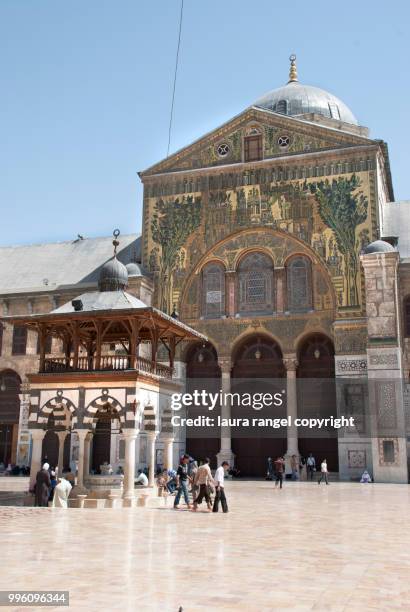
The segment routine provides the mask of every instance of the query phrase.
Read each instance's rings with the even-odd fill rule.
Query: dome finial
[[[288,83],[295,82],[299,81],[298,80],[296,64],[296,56],[295,54],[291,54],[289,58],[290,62],[289,80]]]
[[[120,230],[119,229],[115,229],[113,232],[114,240],[113,239],[114,252],[114,256],[116,256],[117,252],[117,248],[119,245],[120,244],[118,238],[120,234]]]

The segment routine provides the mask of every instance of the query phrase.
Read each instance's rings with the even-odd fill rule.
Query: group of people
[[[316,470],[317,471],[315,458],[311,452],[307,458],[293,454],[290,460],[291,474],[291,480],[298,480],[303,473],[303,470],[306,469],[306,480],[313,481]],[[285,471],[285,458],[280,456],[274,461],[268,456],[267,480],[275,480],[275,486],[282,488],[283,478]],[[320,485],[323,480],[329,486],[329,476],[327,460],[323,459],[320,465],[320,475],[317,482]],[[372,479],[368,471],[365,469],[360,479],[360,483],[371,483]]]
[[[8,463],[7,466],[4,462],[0,462],[0,474],[8,476],[30,476],[30,468],[24,465],[20,466],[16,464]]]
[[[170,470],[162,472],[157,480],[157,485],[165,489],[171,494],[175,494],[174,509],[178,510],[182,496],[188,509],[197,511],[200,504],[205,500],[208,512],[218,512],[220,504],[224,513],[228,513],[228,506],[226,497],[224,484],[225,476],[230,467],[228,461],[223,461],[213,476],[210,467],[210,459],[206,457],[198,463],[195,459],[191,458],[187,453],[181,457],[179,465],[176,471]],[[191,504],[190,494],[193,498]]]
[[[35,482],[32,491],[35,497],[35,506],[42,507],[47,507],[51,501],[51,507],[59,507],[68,508],[68,498],[75,480],[70,478],[70,474],[66,473],[59,476],[57,474],[57,469],[51,469],[49,464],[45,462],[42,467],[37,473]]]
[[[316,460],[311,452],[306,459],[303,457],[299,457],[295,454],[291,456],[290,461],[291,475],[291,479],[295,481],[299,479],[303,469],[306,468],[306,479],[313,481],[314,474],[316,471]],[[268,457],[267,480],[275,480],[275,487],[283,488],[283,479],[285,472],[285,460],[284,456],[278,456],[276,460],[273,461],[271,457]],[[320,466],[320,476],[317,483],[320,484],[324,480],[328,486],[329,482],[327,460],[323,459]]]

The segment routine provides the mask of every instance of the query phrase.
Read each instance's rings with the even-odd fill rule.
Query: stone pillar
[[[78,453],[78,464],[77,483],[76,487],[77,489],[76,493],[77,493],[84,489],[84,466],[85,444],[85,439],[89,433],[89,429],[80,429],[76,430],[79,442]]]
[[[234,463],[234,455],[231,448],[231,427],[221,425],[221,444],[220,451],[217,455],[217,462],[219,466],[224,461],[228,461],[232,467]],[[230,359],[222,360],[222,359],[218,361],[221,368],[221,389],[223,394],[230,393],[231,389],[231,363]],[[230,401],[222,402],[221,409],[221,419],[231,419],[231,406]]]
[[[42,443],[46,433],[46,431],[41,429],[33,429],[30,430],[32,441],[32,450],[30,472],[30,488],[33,486],[36,480],[36,473],[40,470],[41,466],[42,452]]]
[[[173,467],[173,448],[174,438],[164,438],[164,453],[165,469],[169,470],[174,468]]]
[[[138,433],[138,429],[126,429],[123,431],[123,435],[125,442],[125,455],[124,478],[124,490],[123,497],[126,499],[132,499],[135,495],[134,489],[135,473],[135,444]]]
[[[155,483],[156,460],[155,449],[155,445],[157,434],[157,432],[152,431],[147,433],[147,459],[149,467],[148,486],[153,487]]]
[[[85,439],[84,446],[84,468],[83,475],[84,479],[88,477],[90,473],[90,462],[91,446],[93,435],[90,431]]]
[[[30,436],[28,428],[30,403],[29,385],[24,381],[21,386],[21,394],[19,395],[20,401],[20,409],[17,444],[16,460],[16,464],[20,466],[28,466],[29,462],[30,440]]]
[[[367,357],[368,361],[369,404],[372,445],[373,473],[375,482],[391,482],[408,484],[407,450],[404,405],[403,380],[404,377],[400,327],[400,300],[398,294],[398,269],[400,258],[399,253],[388,244],[382,241],[377,241],[366,247],[364,254],[360,257],[364,272],[365,280],[368,339]]]
[[[58,437],[59,441],[58,464],[57,462],[58,472],[58,476],[61,477],[62,475],[64,464],[63,466],[64,454],[64,443],[67,435],[67,431],[57,431],[56,433]]]
[[[299,458],[298,441],[298,432],[294,422],[297,417],[297,385],[296,372],[298,364],[295,354],[285,355],[283,360],[287,374],[287,419],[291,418],[291,423],[287,428],[287,448],[286,455],[289,460],[292,455],[297,455]]]

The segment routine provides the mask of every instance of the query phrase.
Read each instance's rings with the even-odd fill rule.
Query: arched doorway
[[[232,361],[231,391],[234,393],[251,395],[268,393],[272,395],[283,392],[285,371],[280,346],[271,338],[262,334],[252,334],[239,344],[234,351]],[[240,435],[241,429],[232,430],[232,451],[236,456],[235,460],[236,466],[244,476],[263,477],[266,473],[267,457],[274,458],[286,452],[286,431],[269,428],[261,428],[257,430],[252,427],[253,437],[247,437]],[[241,405],[231,405],[231,418],[249,417],[274,418],[286,418],[286,406],[284,402],[282,406],[265,406],[257,412],[253,407],[245,407]]]
[[[58,437],[56,433],[55,420],[53,412],[48,419],[47,427],[47,431],[44,437],[42,445],[42,461],[49,463],[51,468],[55,468],[58,464],[59,445],[59,441]]]
[[[217,353],[214,347],[211,343],[194,343],[189,347],[186,357],[186,365],[187,393],[192,393],[196,390],[205,390],[210,393],[216,393],[220,391],[221,383],[221,371],[219,366]],[[220,449],[220,438],[216,434],[218,430],[213,427],[213,435],[209,437],[194,435],[196,430],[187,430],[186,449],[189,454],[198,460],[204,457],[209,457],[211,460],[211,467],[216,468],[216,456]],[[215,409],[213,416],[216,416],[217,412]],[[199,413],[204,414],[203,409]],[[194,415],[194,409],[191,414]]]
[[[328,337],[317,332],[305,338],[299,347],[297,376],[298,380],[298,418],[326,418],[337,415],[335,376],[334,345]],[[304,457],[312,452],[318,464],[326,457],[329,471],[338,471],[338,447],[337,430],[331,429],[318,429],[313,437],[311,431],[299,428],[299,451]]]
[[[112,435],[120,433],[120,421],[118,411],[108,403],[99,409],[95,416],[95,427],[92,440],[92,457],[91,466],[94,473],[101,474],[101,467],[104,463],[111,464],[111,443]]]
[[[0,462],[3,462],[6,466],[10,463],[16,463],[18,433],[20,410],[20,402],[19,397],[21,380],[18,374],[11,370],[3,370],[0,374]]]

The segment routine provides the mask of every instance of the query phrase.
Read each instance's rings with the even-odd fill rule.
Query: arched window
[[[213,318],[219,317],[225,314],[225,276],[223,266],[217,263],[210,263],[203,268],[202,275],[203,298],[202,303],[202,313],[204,317]]]
[[[405,337],[410,337],[410,295],[404,299],[403,308],[404,331],[404,333]]]
[[[272,313],[274,308],[273,297],[273,264],[270,258],[266,255],[262,253],[252,253],[244,257],[240,264],[238,270],[239,300],[239,312],[245,314],[267,314]]]
[[[290,261],[287,267],[287,282],[288,304],[288,310],[292,312],[302,312],[312,309],[311,272],[310,261],[305,257],[296,257]]]
[[[276,112],[282,114],[288,114],[288,101],[284,99],[282,99],[278,101],[276,105]]]

